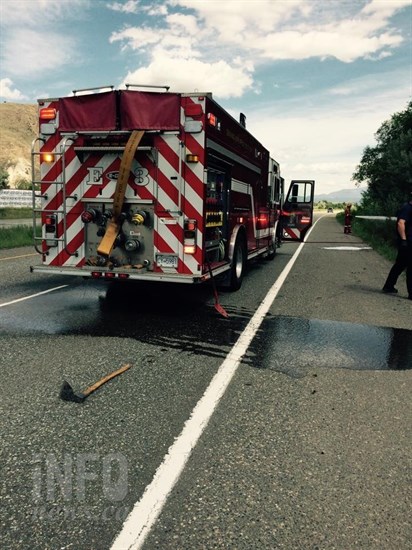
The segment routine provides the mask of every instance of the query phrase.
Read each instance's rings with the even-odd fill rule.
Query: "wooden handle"
[[[137,148],[144,134],[143,130],[134,130],[131,134],[125,147],[120,166],[113,202],[113,217],[108,225],[105,233],[97,249],[99,254],[105,256],[109,256],[120,228],[118,222],[118,218],[121,213],[122,209],[129,176],[134,156]]]
[[[89,395],[96,390],[101,386],[113,378],[121,374],[132,367],[131,366],[130,364],[127,364],[125,365],[119,369],[109,374],[94,384],[90,386],[85,390],[82,392],[85,397]]]
[[[105,256],[109,256],[116,238],[119,232],[120,228],[119,224],[113,218],[108,224],[104,235],[97,249],[98,254]]]

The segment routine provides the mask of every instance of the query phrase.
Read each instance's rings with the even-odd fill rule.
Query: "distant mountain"
[[[357,203],[362,199],[362,194],[367,188],[363,187],[365,188],[345,189],[337,191],[327,194],[315,194],[315,202],[326,201],[334,203],[349,202]]]

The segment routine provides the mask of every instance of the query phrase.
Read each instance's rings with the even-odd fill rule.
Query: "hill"
[[[20,180],[31,180],[31,160],[30,153],[32,140],[37,136],[38,128],[37,105],[31,104],[3,103],[0,106],[0,166],[5,168],[9,174],[9,187],[13,189]]]
[[[357,203],[361,200],[363,191],[366,191],[366,188],[357,188],[353,189],[345,189],[337,191],[327,194],[315,194],[315,202],[324,201],[335,203],[350,202]]]

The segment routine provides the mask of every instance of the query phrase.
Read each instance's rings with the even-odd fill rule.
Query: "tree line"
[[[7,169],[4,165],[0,165],[0,190],[5,189],[10,189],[9,180],[9,174]],[[17,189],[23,190],[27,190],[32,188],[31,181],[27,179],[22,178],[16,182],[14,186]]]
[[[359,210],[366,214],[370,214],[390,216],[395,216],[400,206],[408,200],[409,194],[412,190],[412,101],[410,101],[405,110],[394,114],[380,126],[375,135],[376,143],[375,147],[367,146],[364,150],[360,162],[351,179],[356,182],[358,186],[364,183],[368,184],[359,206]]]

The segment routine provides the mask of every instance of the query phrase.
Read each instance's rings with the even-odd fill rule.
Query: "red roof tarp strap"
[[[128,91],[120,91],[120,110],[121,130],[179,130],[180,114],[180,94],[150,92]]]
[[[59,127],[60,131],[108,131],[116,129],[116,93],[113,91],[94,94],[64,98],[60,99],[59,112]]]

